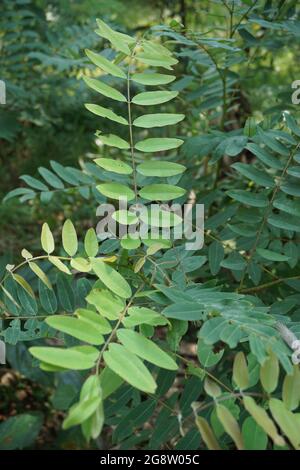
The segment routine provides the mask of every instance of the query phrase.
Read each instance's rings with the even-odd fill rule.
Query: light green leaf
[[[90,227],[86,233],[84,241],[84,246],[86,253],[89,257],[94,257],[97,255],[98,251],[98,241],[96,233],[94,229]]]
[[[86,103],[85,106],[89,111],[97,115],[115,122],[120,123],[118,124],[128,125],[128,120],[123,117],[118,115],[111,110],[107,108],[105,108],[99,105],[95,104]]]
[[[228,408],[220,404],[216,404],[216,411],[217,415],[227,434],[231,437],[235,444],[238,450],[244,450],[244,444],[242,435],[237,421]]]
[[[175,76],[163,74],[155,73],[136,73],[131,76],[131,78],[134,82],[139,83],[145,85],[153,85],[151,86],[162,85],[167,84],[173,82],[176,78]]]
[[[98,139],[102,142],[102,144],[122,149],[129,149],[130,147],[129,143],[127,142],[123,139],[113,134],[103,135],[98,132],[97,135],[96,133]]]
[[[148,152],[153,152],[164,151],[172,149],[177,148],[183,144],[183,140],[179,139],[171,138],[150,138],[138,142],[135,144],[135,148],[140,151],[150,153]]]
[[[67,349],[55,347],[32,347],[28,349],[32,355],[36,358],[45,363],[64,368],[68,369],[77,370],[83,370],[92,368],[94,364],[94,358],[92,358],[88,355],[70,348],[71,349]]]
[[[264,389],[267,393],[272,393],[276,388],[278,383],[279,375],[279,363],[277,358],[274,353],[270,352],[269,356],[260,367],[260,380],[262,385]]]
[[[119,340],[125,347],[127,349],[141,358],[162,368],[172,370],[177,370],[178,367],[175,361],[166,353],[161,349],[152,341],[146,338],[142,335],[134,331],[127,329],[121,329],[123,328],[117,330],[117,336]]]
[[[91,265],[88,259],[81,257],[71,258],[70,264],[76,271],[81,272],[90,272],[91,270]]]
[[[106,363],[110,369],[134,387],[147,393],[154,393],[157,386],[152,376],[141,360],[136,355],[129,351],[122,345],[113,343],[109,345],[109,350],[104,352],[103,356]]]
[[[99,345],[103,343],[104,339],[102,335],[102,328],[98,328],[96,324],[92,325],[89,323],[81,319],[69,316],[59,315],[52,315],[45,320],[48,325],[57,330],[67,334],[87,343],[94,345]]]
[[[64,224],[63,226],[62,233],[62,239],[63,247],[66,252],[69,256],[74,256],[76,253],[78,249],[78,241],[76,231],[74,226],[71,220],[67,219]]]
[[[121,274],[116,271],[116,270],[106,263],[105,263],[100,259],[96,258],[91,260],[92,266],[94,271],[101,281],[114,293],[122,298],[129,298],[132,294],[131,288],[127,281],[123,277]]]
[[[176,91],[154,91],[152,92],[146,92],[140,93],[136,95],[132,98],[132,102],[135,104],[148,106],[164,103],[169,101],[176,97],[179,93]]]
[[[204,442],[209,450],[221,450],[221,449],[211,428],[206,419],[200,416],[196,416],[196,424],[200,434]]]
[[[142,63],[156,67],[162,67],[171,70],[173,65],[178,64],[178,60],[168,56],[159,55],[146,53],[140,53],[136,55],[136,57]]]
[[[165,161],[155,160],[151,160],[142,163],[137,166],[137,172],[145,176],[168,177],[174,176],[182,173],[187,169],[183,165],[176,163]]]
[[[245,396],[243,399],[244,405],[246,409],[253,418],[258,425],[269,435],[276,445],[281,446],[285,446],[285,441],[279,434],[274,423],[270,418],[264,408],[257,405],[253,398],[249,396]]]
[[[95,306],[100,313],[106,318],[110,320],[115,320],[119,318],[120,313],[125,307],[125,303],[123,299],[117,296],[108,290],[101,289],[93,289],[86,298],[87,302]]]
[[[147,128],[164,127],[162,126],[174,125],[183,120],[185,116],[182,114],[170,114],[158,113],[156,114],[149,114],[141,116],[137,118],[133,121],[133,125],[137,127]]]
[[[233,380],[239,389],[242,390],[247,389],[249,385],[249,374],[246,359],[243,353],[244,352],[238,352],[235,357],[234,359],[233,370]]]
[[[67,416],[64,421],[62,428],[66,430],[73,426],[75,426],[83,422],[89,418],[97,409],[100,405],[102,400],[101,397],[95,397],[82,401],[81,401],[72,406],[69,411]]]
[[[48,260],[62,272],[67,273],[65,274],[71,275],[71,273],[68,267],[61,261],[59,257],[55,256],[49,256]]]
[[[97,186],[96,187],[96,188],[100,193],[109,198],[119,200],[122,198],[126,198],[129,202],[135,198],[135,194],[134,191],[127,186],[123,184],[117,183],[104,183]]]
[[[41,244],[43,249],[46,253],[51,254],[54,250],[55,246],[54,243],[54,239],[51,231],[47,223],[44,223],[42,227],[41,238]]]
[[[130,50],[129,45],[135,44],[135,39],[123,33],[115,31],[100,19],[96,19],[99,30],[94,31],[99,35],[109,40],[115,49],[122,52],[127,55],[130,55]]]
[[[112,215],[112,218],[121,224],[126,225],[136,224],[137,223],[139,219],[138,218],[135,214],[135,212],[133,212],[125,210],[117,210],[119,211],[115,211]]]
[[[12,273],[12,276],[15,281],[30,295],[34,300],[35,296],[34,292],[29,284],[23,277],[18,274],[14,273]],[[5,293],[7,292],[5,289]]]
[[[123,323],[126,328],[129,328],[143,324],[152,325],[152,326],[165,325],[169,323],[165,317],[151,309],[144,307],[130,307],[128,310],[128,315],[123,319]]]
[[[271,398],[269,402],[270,409],[273,417],[280,428],[284,434],[285,434],[296,450],[300,450],[300,443],[299,439],[300,431],[300,422],[294,414],[286,408],[284,403],[280,399]]]
[[[114,64],[107,59],[101,55],[95,53],[87,49],[85,50],[87,56],[96,66],[100,68],[105,72],[112,75],[117,77],[126,79],[126,75],[122,69],[118,66]]]
[[[153,184],[143,187],[139,192],[141,197],[147,200],[154,201],[158,200],[159,201],[166,201],[175,199],[180,197],[184,195],[186,191],[182,188],[176,186],[164,184]]]
[[[139,235],[127,234],[125,234],[122,238],[120,243],[121,243],[122,248],[129,250],[137,249],[141,244],[141,239],[140,241]]]
[[[38,265],[38,264],[32,261],[28,263],[30,268],[43,283],[44,283],[51,291],[52,287],[51,283],[48,277],[44,272]]]
[[[293,373],[290,375],[286,375],[283,382],[282,393],[282,398],[284,403],[287,408],[291,411],[298,408],[300,399],[300,373],[298,365],[293,365]]]
[[[83,78],[86,84],[91,88],[101,94],[107,97],[120,102],[125,102],[127,101],[126,97],[117,90],[116,90],[112,87],[99,80],[84,76]]]
[[[97,165],[103,168],[108,171],[115,172],[115,173],[128,175],[132,173],[133,170],[132,170],[131,166],[120,160],[116,160],[107,158],[99,158],[94,160]]]
[[[92,310],[80,308],[75,311],[75,313],[80,320],[85,321],[91,325],[94,325],[101,334],[107,334],[111,332],[112,328],[109,322],[99,314],[99,313]]]

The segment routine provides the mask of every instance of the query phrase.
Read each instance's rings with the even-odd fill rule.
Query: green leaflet
[[[126,79],[126,75],[120,67],[114,64],[104,57],[91,51],[87,49],[86,48],[85,54],[86,52],[87,57],[98,67],[102,69],[103,71],[116,77],[122,78]]]
[[[132,295],[131,288],[127,281],[123,277],[122,275],[109,265],[105,263],[98,258],[91,259],[93,269],[101,281],[114,293],[122,298],[128,298]]]
[[[107,158],[99,158],[94,160],[97,165],[103,168],[108,171],[115,172],[115,173],[128,175],[132,173],[132,167],[127,164],[126,163],[119,160],[115,160]]]
[[[264,171],[258,170],[252,166],[247,164],[239,163],[235,163],[231,166],[234,168],[240,173],[247,178],[254,181],[258,186],[268,187],[272,188],[275,184],[273,179],[266,173]]]
[[[67,349],[55,347],[32,347],[28,349],[32,355],[36,358],[45,363],[64,368],[68,369],[79,370],[83,370],[92,368],[94,364],[94,358],[88,355],[70,348],[71,349]]]
[[[151,92],[146,92],[140,93],[136,95],[132,98],[132,103],[140,105],[145,105],[149,106],[153,105],[160,104],[170,101],[178,95],[178,91],[155,91]]]
[[[155,73],[136,73],[131,76],[131,80],[132,80],[137,83],[139,83],[145,85],[153,85],[151,86],[162,85],[167,84],[173,82],[176,78],[175,76],[163,74]]]
[[[275,252],[271,250],[261,248],[257,248],[256,251],[260,256],[270,261],[279,261],[277,262],[284,261],[288,261],[290,258],[288,256]]]
[[[152,376],[141,360],[136,355],[129,351],[123,346],[119,344],[110,344],[109,350],[104,352],[103,356],[106,363],[110,369],[134,387],[147,393],[154,393],[157,386]]]
[[[263,430],[255,421],[252,417],[247,417],[243,423],[242,428],[242,432],[243,438],[245,445],[245,450],[265,450],[267,446],[268,438],[266,434]]]
[[[97,23],[99,29],[95,31],[100,36],[105,38],[110,41],[113,47],[127,55],[131,53],[129,46],[135,43],[135,39],[123,33],[115,31],[100,19],[96,19]]]
[[[161,67],[165,68],[169,70],[172,70],[172,66],[179,62],[177,61],[179,60],[172,58],[174,57],[144,53],[140,53],[136,55],[136,57],[142,63],[156,67]]]
[[[85,308],[79,308],[81,309],[77,309],[75,313],[79,319],[88,323],[95,326],[96,329],[102,334],[107,334],[111,332],[112,328],[109,322],[98,313],[93,310],[83,309]]]
[[[97,186],[97,190],[105,196],[109,198],[118,200],[122,198],[126,198],[129,202],[135,198],[135,194],[133,190],[127,186],[119,183],[104,183]]]
[[[41,238],[41,244],[43,249],[47,254],[51,254],[54,250],[55,246],[54,243],[54,239],[51,231],[47,223],[44,223],[42,227]]]
[[[111,110],[95,104],[88,104],[89,103],[85,104],[85,106],[89,111],[97,115],[108,119],[115,122],[120,123],[118,124],[128,125],[128,120],[123,117],[118,115]]]
[[[168,177],[174,176],[182,173],[187,169],[183,165],[176,163],[165,161],[154,160],[150,160],[142,163],[137,166],[137,171],[144,176]]]
[[[133,125],[137,127],[148,128],[161,127],[175,124],[183,120],[185,116],[184,114],[176,114],[159,113],[155,114],[149,114],[141,116],[137,118],[133,121]]]
[[[140,151],[145,152],[147,153],[152,152],[164,151],[172,149],[177,148],[183,144],[183,140],[179,139],[171,138],[149,138],[144,140],[140,141],[135,144],[135,148]]]
[[[98,241],[96,233],[94,229],[93,228],[89,228],[86,233],[84,241],[84,246],[86,253],[89,257],[94,257],[97,255],[98,251]]]
[[[121,242],[121,244],[122,248],[129,250],[137,249],[141,244],[141,241],[138,235],[134,235],[126,234],[122,237]]]
[[[165,325],[169,322],[165,317],[151,309],[143,307],[130,307],[128,310],[128,315],[123,319],[123,323],[126,328],[129,328],[140,325],[145,323],[146,324],[156,326],[161,325]]]
[[[115,211],[112,215],[112,218],[118,222],[124,225],[128,225],[135,224],[137,223],[139,219],[138,218],[135,214],[135,212],[133,212],[125,210],[117,210],[119,211]]]
[[[117,90],[116,90],[110,86],[99,80],[84,76],[83,78],[85,82],[89,87],[107,97],[116,100],[116,101],[125,102],[127,101],[126,97]]]
[[[32,261],[28,263],[28,264],[30,268],[36,275],[47,287],[47,288],[51,290],[53,288],[49,279],[42,269],[38,266],[38,264]]]
[[[255,193],[243,190],[229,190],[231,191],[227,191],[228,197],[229,196],[233,199],[244,204],[255,207],[264,207],[268,206],[269,201],[266,195],[259,193]]]
[[[297,415],[293,413],[286,408],[284,403],[280,400],[275,398],[271,398],[269,402],[270,410],[274,419],[281,430],[285,434],[296,450],[300,450],[299,436],[300,430],[300,423]]]
[[[103,343],[104,339],[102,335],[103,329],[98,327],[96,323],[92,325],[79,318],[78,319],[70,316],[54,315],[46,318],[46,323],[53,328],[70,335],[80,340],[88,343],[94,345],[99,345]]]
[[[142,188],[139,192],[140,196],[145,199],[152,201],[166,201],[175,199],[180,197],[184,195],[186,191],[182,188],[176,186],[164,184],[152,184],[154,185],[149,185]]]
[[[124,300],[111,292],[112,291],[101,289],[93,289],[86,298],[87,302],[95,306],[100,313],[106,318],[110,320],[114,320],[118,319],[121,311],[125,308],[125,304]]]
[[[129,143],[127,142],[123,139],[113,134],[104,135],[97,133],[97,136],[100,141],[105,145],[106,145],[119,148],[122,149],[129,149],[130,147]]]
[[[71,220],[67,219],[64,224],[63,226],[62,233],[62,239],[63,247],[67,254],[71,257],[75,255],[78,249],[78,241],[76,231],[74,226]]]
[[[69,269],[59,258],[60,257],[54,256],[49,256],[49,261],[55,266],[62,272],[67,273],[65,274],[71,275],[71,273]]]
[[[175,361],[167,354],[162,350],[152,341],[146,338],[142,335],[138,333],[128,329],[118,329],[117,334],[118,339],[125,347],[127,349],[138,356],[147,361],[166,369],[173,370],[177,370],[178,367]]]

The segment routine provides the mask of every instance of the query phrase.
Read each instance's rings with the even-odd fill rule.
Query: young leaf
[[[178,91],[155,91],[153,92],[146,92],[140,93],[136,95],[132,98],[132,102],[135,104],[141,105],[148,106],[165,103],[173,99],[178,95]]]
[[[38,265],[38,264],[32,261],[28,263],[30,268],[43,283],[44,283],[51,291],[52,287],[51,283],[48,277],[44,272]]]
[[[83,78],[85,82],[89,87],[107,97],[120,102],[125,102],[127,101],[125,96],[110,86],[99,80],[87,77],[83,77]]]
[[[67,273],[65,274],[71,275],[71,273],[68,267],[61,261],[59,257],[55,256],[49,256],[48,260],[62,272]]]
[[[157,386],[152,376],[141,360],[136,355],[129,351],[122,345],[113,343],[109,345],[109,350],[104,352],[103,356],[106,363],[110,369],[134,387],[147,393],[154,393]]]
[[[75,318],[70,316],[58,315],[52,315],[54,316],[47,317],[45,321],[51,327],[76,338],[80,340],[88,343],[94,345],[99,345],[103,343],[104,339],[102,335],[103,329],[95,324],[92,325],[84,320]]]
[[[98,241],[96,233],[94,229],[90,227],[86,233],[84,241],[84,247],[86,252],[89,257],[95,257],[98,253]]]
[[[78,243],[76,231],[74,226],[71,220],[67,219],[64,224],[63,226],[62,233],[62,239],[63,247],[66,252],[69,256],[74,256],[76,253],[78,249]]]
[[[154,201],[158,200],[159,201],[166,201],[175,199],[180,197],[184,195],[186,191],[182,188],[176,186],[164,184],[153,184],[143,187],[139,192],[141,197],[147,200]]]
[[[129,175],[131,174],[133,170],[132,170],[131,166],[120,160],[115,160],[107,158],[99,158],[94,160],[97,165],[105,169],[105,170],[120,174]]]
[[[142,163],[137,166],[137,172],[145,176],[168,177],[174,176],[182,173],[187,169],[183,165],[176,163],[165,161],[155,160],[151,160]]]
[[[85,105],[86,109],[95,114],[98,116],[105,118],[123,125],[128,125],[128,120],[123,117],[118,115],[111,110],[109,109],[96,104],[86,103]]]
[[[36,358],[43,362],[56,366],[68,369],[75,370],[83,370],[92,368],[94,364],[94,359],[88,355],[73,349],[67,349],[55,347],[32,347],[28,349],[32,355]]]
[[[126,75],[122,69],[118,66],[114,64],[104,57],[91,51],[87,49],[85,50],[87,56],[96,66],[100,68],[105,72],[112,75],[117,77],[126,79]]]
[[[129,149],[130,147],[129,143],[127,142],[123,139],[113,134],[104,135],[97,133],[97,137],[102,143],[102,144],[114,147],[121,149]]]
[[[123,277],[120,273],[119,273],[113,268],[99,259],[100,258],[96,258],[91,260],[92,266],[95,273],[104,284],[114,293],[122,298],[129,298],[132,294],[131,288],[127,281]]]
[[[276,445],[280,446],[284,446],[285,442],[283,438],[278,434],[276,427],[274,423],[270,418],[267,413],[263,408],[256,404],[253,398],[249,396],[245,396],[243,399],[244,405],[246,409],[260,427],[269,435]]]
[[[300,399],[300,373],[298,365],[293,365],[293,373],[290,375],[286,375],[283,382],[282,393],[282,398],[284,403],[288,410],[292,411],[297,408],[298,408]]]
[[[105,196],[112,199],[121,200],[119,199],[124,198],[129,201],[133,200],[135,198],[135,194],[133,190],[127,186],[123,184],[117,183],[104,183],[102,184],[101,184],[96,187],[99,192]]]
[[[131,79],[135,82],[140,84],[154,86],[167,84],[173,82],[176,78],[175,76],[171,75],[162,74],[156,73],[136,73],[131,76]]]
[[[171,138],[150,138],[143,140],[136,143],[135,146],[136,149],[142,152],[151,153],[153,152],[164,151],[176,148],[183,144],[183,140],[179,139]]]
[[[237,353],[234,360],[233,369],[233,380],[240,390],[243,390],[248,388],[249,384],[249,376],[247,364],[246,359],[243,353],[244,352],[241,352]]]
[[[174,125],[183,120],[185,116],[184,114],[168,114],[158,113],[156,114],[149,114],[141,116],[137,118],[133,121],[133,125],[137,127],[147,128],[164,127],[162,126]]]
[[[41,238],[41,244],[43,249],[47,254],[51,254],[54,250],[55,246],[54,243],[54,239],[51,231],[47,223],[44,223],[42,227]]]
[[[138,333],[131,330],[125,329],[118,329],[117,333],[117,337],[125,347],[127,349],[138,356],[156,365],[165,369],[173,370],[177,370],[178,367],[175,361],[166,353],[162,350],[152,341],[146,338],[142,335]]]
[[[271,352],[269,356],[260,367],[260,380],[264,389],[268,393],[272,393],[276,388],[278,383],[279,375],[279,363],[277,358],[275,354]]]
[[[226,432],[233,440],[238,450],[244,450],[244,444],[242,435],[237,421],[228,408],[220,404],[216,404],[216,413]]]
[[[221,449],[212,430],[207,421],[202,417],[197,415],[196,420],[196,424],[202,438],[209,450],[221,450]]]

